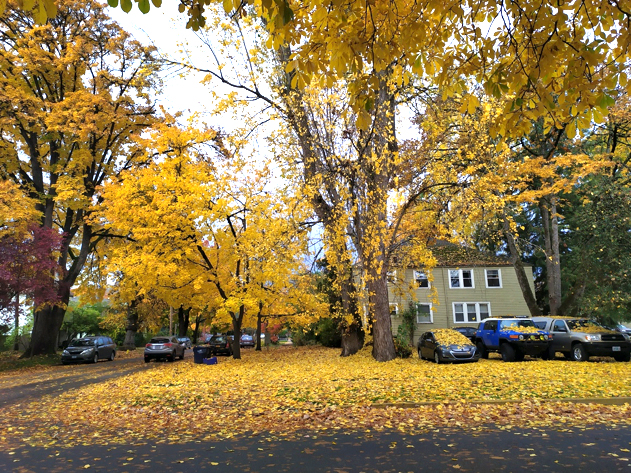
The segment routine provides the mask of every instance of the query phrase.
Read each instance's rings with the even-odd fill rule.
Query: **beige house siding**
[[[490,310],[489,316],[522,315],[529,315],[529,311],[524,299],[513,267],[509,266],[461,267],[434,267],[430,288],[416,288],[412,290],[414,297],[410,297],[410,292],[406,290],[413,283],[414,269],[406,269],[404,279],[398,274],[395,282],[389,285],[389,298],[391,307],[396,306],[399,314],[391,316],[393,334],[397,334],[398,326],[402,323],[401,313],[409,307],[410,302],[431,304],[432,316],[432,323],[415,323],[414,343],[424,331],[436,328],[450,328],[456,326],[477,326],[479,322],[455,322],[454,317],[454,303],[488,303]],[[450,288],[449,269],[471,270],[473,274],[473,288]],[[501,287],[487,287],[486,270],[499,270]],[[531,267],[525,267],[531,287],[534,293],[534,281]]]

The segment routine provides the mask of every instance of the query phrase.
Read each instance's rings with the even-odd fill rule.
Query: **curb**
[[[544,403],[548,402],[561,403],[589,404],[618,405],[631,404],[631,397],[614,397],[612,398],[578,398],[532,399],[510,400],[474,400],[460,401],[456,400],[438,401],[430,401],[411,403],[386,403],[372,404],[372,408],[415,408],[419,407],[462,403],[476,405],[482,405],[489,404],[493,405],[510,404],[515,404],[527,402],[535,402]]]

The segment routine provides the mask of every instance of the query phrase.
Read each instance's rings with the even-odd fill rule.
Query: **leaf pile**
[[[454,345],[460,347],[469,345],[473,345],[472,344],[471,340],[466,337],[461,333],[455,330],[449,329],[438,329],[433,331],[436,340],[440,345],[445,346],[450,346]]]
[[[366,431],[395,429],[413,434],[439,427],[482,429],[491,424],[502,428],[521,427],[569,426],[588,427],[596,422],[629,423],[631,407],[541,401],[547,399],[631,396],[631,372],[629,363],[606,362],[590,363],[533,360],[520,363],[504,363],[495,358],[465,365],[440,365],[415,359],[399,359],[386,363],[374,362],[366,349],[353,357],[341,358],[337,349],[305,348],[279,348],[261,353],[247,351],[242,360],[222,359],[218,365],[195,365],[188,359],[183,362],[156,364],[154,368],[21,406],[17,417],[14,409],[0,409],[0,443],[25,442],[30,444],[66,446],[75,444],[120,443],[134,441],[181,442],[204,438],[228,438],[240,435],[287,435],[307,431],[324,432],[342,429]],[[523,401],[509,404],[473,403],[468,401],[489,401],[502,399]],[[404,403],[423,403],[430,401],[438,403],[409,408]],[[383,403],[393,403],[401,405],[383,408]]]

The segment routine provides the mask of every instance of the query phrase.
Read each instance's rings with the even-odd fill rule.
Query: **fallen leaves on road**
[[[229,438],[239,435],[290,435],[297,432],[370,431],[396,430],[412,434],[446,427],[480,429],[493,425],[505,429],[524,427],[587,428],[595,423],[630,423],[631,405],[613,406],[542,401],[548,399],[631,396],[631,364],[614,362],[590,363],[533,360],[520,363],[506,363],[493,359],[465,365],[440,365],[415,359],[399,359],[386,363],[374,362],[367,350],[348,358],[338,357],[340,351],[320,348],[283,348],[264,352],[244,351],[242,360],[221,359],[219,365],[196,365],[190,361],[162,364],[150,369],[21,406],[19,414],[9,408],[0,410],[0,442],[16,441],[39,445],[63,447],[76,444],[119,443],[134,441],[181,442],[204,438]],[[488,401],[517,400],[523,402],[504,404],[473,404],[468,401]],[[438,402],[411,408],[404,403]],[[385,403],[395,403],[394,407],[376,408]]]

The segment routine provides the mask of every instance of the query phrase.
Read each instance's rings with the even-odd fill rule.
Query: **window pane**
[[[398,313],[398,304],[391,304],[389,305],[390,309],[390,313],[392,316],[396,316]]]
[[[463,287],[473,287],[472,272],[473,271],[467,270],[462,270]]]
[[[489,309],[488,304],[479,304],[480,320],[481,320],[485,319],[489,317]]]
[[[454,317],[456,322],[463,322],[465,321],[464,316],[463,304],[457,303],[459,304],[454,304]]]
[[[387,274],[387,281],[391,283],[397,282],[396,281],[396,271],[388,271]]]
[[[429,282],[427,276],[424,272],[420,271],[415,271],[414,274],[415,280],[418,287],[424,288],[428,288],[429,286]]]
[[[488,270],[486,271],[487,279],[487,286],[490,287],[500,287],[500,283],[499,270]]]
[[[471,322],[475,322],[477,319],[476,308],[476,304],[471,303],[473,304],[467,304],[467,321]]]
[[[457,270],[450,270],[450,287],[455,288],[459,288],[460,286],[459,271]]]
[[[429,304],[417,304],[416,308],[417,312],[417,323],[431,323],[431,309]]]

